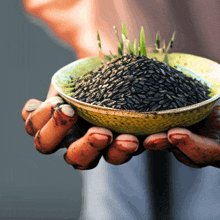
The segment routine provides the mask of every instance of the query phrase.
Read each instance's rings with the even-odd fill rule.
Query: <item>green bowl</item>
[[[207,100],[196,104],[185,107],[174,109],[150,112],[139,112],[128,110],[121,110],[98,106],[86,103],[75,99],[69,96],[65,89],[64,84],[65,83],[70,80],[70,75],[77,77],[79,77],[83,74],[96,68],[101,64],[101,58],[95,57],[80,59],[65,66],[55,73],[52,78],[52,84],[61,96],[70,104],[74,106],[80,116],[90,123],[100,127],[104,127],[116,132],[133,134],[138,135],[147,135],[164,131],[174,127],[187,127],[196,123],[208,116],[216,105],[220,97],[220,65],[214,61],[194,55],[179,53],[172,53],[168,55],[169,66],[177,66],[180,70],[205,83],[212,89],[214,95]],[[165,54],[152,53],[148,57],[155,57],[162,62]]]

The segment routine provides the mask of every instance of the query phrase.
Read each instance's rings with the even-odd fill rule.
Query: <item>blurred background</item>
[[[59,69],[65,65],[76,60],[76,54],[69,48],[59,43],[55,38],[51,38],[50,34],[44,31],[45,27],[41,26],[37,21],[29,18],[24,11],[20,0],[0,0],[0,25],[1,29],[0,40],[0,73],[1,77],[0,84],[0,136],[1,140],[0,145],[1,149],[0,158],[0,219],[78,219],[82,200],[81,197],[81,189],[82,181],[80,172],[73,169],[73,167],[66,164],[63,158],[64,152],[61,150],[52,155],[43,155],[34,149],[34,138],[30,136],[25,132],[24,123],[21,117],[21,111],[26,101],[31,98],[35,98],[41,100],[45,100],[51,79],[52,75]]]

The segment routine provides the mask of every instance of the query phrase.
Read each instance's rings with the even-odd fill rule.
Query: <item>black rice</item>
[[[132,55],[124,55],[120,57],[100,66],[99,68],[86,74],[86,77],[75,79],[71,77],[72,97],[78,100],[92,104],[107,107],[115,108],[125,110],[135,110],[139,112],[144,111],[156,111],[182,107],[198,103],[206,100],[210,98],[209,95],[211,92],[208,86],[193,78],[187,76],[183,73],[155,59],[151,59],[144,56]]]

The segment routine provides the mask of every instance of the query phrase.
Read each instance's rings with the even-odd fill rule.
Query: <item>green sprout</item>
[[[140,32],[140,41],[139,45],[140,49],[140,55],[146,56],[147,58],[146,46],[145,35],[143,26],[142,25]]]
[[[106,55],[103,54],[101,48],[101,40],[98,30],[97,33],[97,37],[99,52],[99,57],[102,58],[103,62],[106,62],[111,60],[112,58],[110,56]]]
[[[169,50],[173,47],[173,43],[175,38],[175,30],[167,47],[168,48],[164,48],[164,52],[165,54],[163,62],[168,65],[169,65],[168,58],[167,53],[168,55]]]
[[[160,49],[160,45],[161,41],[160,34],[161,33],[157,32],[156,37],[156,49],[159,50]]]
[[[169,50],[169,49],[173,48],[173,44],[175,37],[175,30],[170,41],[165,51],[165,54],[167,54]]]
[[[134,47],[133,45],[134,51],[134,55],[137,55],[137,51],[138,53],[137,48],[137,41],[138,40],[134,39]]]
[[[102,58],[102,62],[104,63],[110,61],[115,58],[117,58],[123,55],[128,54],[146,56],[147,58],[147,54],[146,43],[145,34],[143,26],[141,26],[140,33],[139,41],[139,45],[138,46],[137,41],[138,40],[134,39],[134,43],[131,43],[128,37],[128,30],[125,24],[122,21],[121,28],[121,37],[119,37],[118,31],[116,27],[114,25],[113,27],[117,40],[117,55],[115,55],[110,51],[109,55],[104,55],[101,50],[101,39],[99,34],[97,31],[97,37],[99,53],[99,57]],[[155,47],[154,52],[158,53],[162,53],[165,54],[163,63],[164,61],[167,65],[168,64],[167,55],[170,49],[172,49],[175,36],[175,30],[174,32],[169,43],[167,48],[164,39],[162,42],[161,37],[159,31],[158,31],[156,35],[155,43],[154,45]]]
[[[98,30],[97,33],[97,38],[98,44],[99,52],[101,52],[101,40]]]
[[[126,27],[124,23],[122,21],[122,34],[126,37],[124,38],[128,39],[128,32]]]
[[[164,41],[163,39],[163,42],[162,53],[164,53],[166,49],[165,39]]]
[[[129,46],[130,42],[128,39],[127,40],[124,34],[122,34],[123,48],[123,55],[128,54],[130,54]]]
[[[114,25],[113,27],[115,31],[115,34],[118,40],[118,56],[122,56],[123,54],[123,43],[119,37],[117,29]]]

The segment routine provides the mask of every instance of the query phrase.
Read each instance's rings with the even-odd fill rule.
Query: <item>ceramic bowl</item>
[[[170,53],[168,56],[169,65],[178,67],[182,71],[187,73],[201,81],[206,82],[209,87],[213,89],[214,95],[207,100],[196,104],[185,107],[174,109],[151,112],[139,112],[127,110],[121,110],[98,106],[86,103],[75,99],[69,96],[67,92],[64,92],[64,83],[70,80],[70,75],[74,75],[75,77],[79,77],[83,74],[98,67],[101,63],[100,58],[95,57],[80,59],[65,66],[55,73],[52,78],[52,84],[61,96],[70,104],[74,106],[80,116],[89,122],[97,126],[104,127],[116,132],[123,133],[128,133],[138,135],[147,135],[164,131],[174,127],[187,127],[196,123],[208,116],[217,103],[220,98],[220,65],[214,61],[201,57],[193,55],[180,53]],[[162,61],[165,55],[154,53],[150,53],[148,57],[157,57],[158,60]]]

